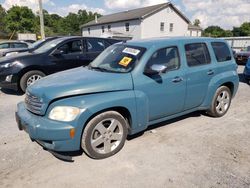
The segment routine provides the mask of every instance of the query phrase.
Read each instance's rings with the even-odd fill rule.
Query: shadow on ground
[[[153,129],[156,129],[161,127],[170,125],[175,122],[177,122],[183,120],[187,118],[194,117],[198,117],[202,115],[206,115],[205,112],[201,111],[198,111],[185,115],[169,120],[159,123],[153,125],[149,127],[144,131],[141,132],[134,135],[128,136],[127,140],[130,141],[139,137],[143,135],[145,133],[143,132],[149,131]],[[81,156],[82,155],[86,155],[83,150],[78,151],[74,152],[56,152],[48,150],[47,151],[49,152],[58,159],[63,161],[66,162],[74,162],[73,157]],[[45,148],[44,150],[46,150]]]

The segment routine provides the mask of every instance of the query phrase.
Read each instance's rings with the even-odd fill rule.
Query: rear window
[[[193,66],[205,65],[210,63],[211,61],[211,60],[207,47],[205,43],[194,43],[190,44],[186,44],[185,46],[185,50],[187,62],[188,66],[192,67]]]
[[[232,59],[230,51],[226,43],[222,42],[212,42],[211,44],[215,55],[218,62],[222,62],[231,60]]]

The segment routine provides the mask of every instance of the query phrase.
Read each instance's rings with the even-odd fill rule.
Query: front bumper
[[[15,74],[5,74],[1,72],[0,73],[0,87],[3,88],[7,89],[16,90],[17,92],[18,88],[18,82],[17,84],[18,76]],[[8,76],[11,76],[12,77],[10,81],[6,81],[6,77]]]
[[[80,139],[77,135],[73,138],[70,137],[70,130],[74,128],[73,126],[67,123],[50,120],[47,117],[35,115],[30,112],[26,110],[25,105],[22,101],[18,106],[16,114],[16,119],[18,126],[19,130],[25,130],[29,135],[32,140],[34,140],[38,141],[41,145],[47,149],[57,151],[76,151],[80,149]]]

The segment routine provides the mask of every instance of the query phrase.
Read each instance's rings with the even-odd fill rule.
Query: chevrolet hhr
[[[179,38],[132,41],[115,44],[109,47],[103,52],[87,67],[82,67],[54,74],[40,80],[27,88],[25,101],[18,104],[16,119],[19,129],[27,132],[32,140],[38,141],[44,148],[57,152],[83,150],[90,158],[102,159],[113,155],[122,149],[128,135],[132,135],[148,128],[148,126],[199,110],[203,110],[213,117],[220,117],[226,114],[231,104],[231,100],[236,94],[239,83],[236,64],[231,50],[226,42],[222,39],[204,38],[184,38]]]

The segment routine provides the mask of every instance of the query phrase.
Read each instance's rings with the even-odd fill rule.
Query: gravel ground
[[[230,109],[224,117],[216,119],[205,116],[198,113],[193,113],[174,120],[163,123],[146,131],[141,135],[127,141],[123,149],[117,154],[110,158],[102,160],[93,160],[89,158],[84,154],[77,154],[72,158],[72,162],[66,162],[57,158],[49,152],[44,150],[35,142],[31,142],[28,136],[25,132],[18,131],[15,121],[14,114],[17,102],[23,100],[24,96],[9,92],[0,92],[0,183],[0,187],[23,187],[27,188],[42,187],[85,187],[89,188],[96,187],[116,187],[136,187],[153,188],[162,187],[207,187],[211,188],[222,187],[250,187],[250,103],[250,87],[241,80],[240,86],[237,94],[233,101]],[[239,66],[240,77],[242,77],[243,66]]]

